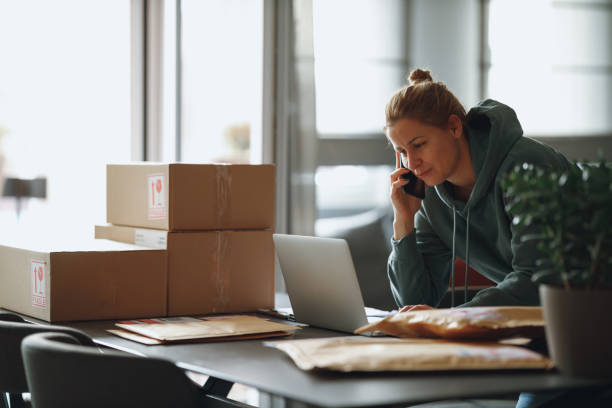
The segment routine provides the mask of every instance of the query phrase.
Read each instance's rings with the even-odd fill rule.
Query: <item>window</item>
[[[609,134],[612,130],[612,116],[608,114],[612,109],[612,37],[609,30],[612,25],[612,3],[605,1],[490,0],[488,8],[488,43],[489,67],[486,72],[487,95],[511,106],[516,110],[525,132],[528,136],[575,136]]]
[[[351,0],[315,1],[313,3],[313,28],[315,63],[316,109],[317,130],[320,137],[341,135],[351,137],[361,134],[380,134],[384,121],[384,107],[391,94],[405,82],[407,38],[401,34],[404,32],[403,23],[405,18],[404,5],[402,1]]]
[[[260,163],[262,138],[263,46],[263,1],[241,0],[181,0],[180,5],[180,90],[179,111],[180,131],[178,135],[180,142],[180,160],[186,162],[199,162]],[[174,60],[175,54],[167,53],[166,59]],[[172,139],[176,134],[165,134]]]
[[[318,219],[351,215],[388,205],[388,177],[391,167],[381,164],[388,163],[393,164],[392,150],[380,161],[372,163],[372,143],[377,144],[379,150],[383,150],[386,144],[382,129],[384,125],[384,107],[392,93],[404,84],[407,70],[406,5],[404,1],[346,0],[329,2],[314,0],[313,5],[313,32],[316,128],[318,151],[332,151],[343,154],[326,154],[326,159],[319,153],[315,174],[316,215]],[[354,156],[348,158],[346,152],[350,149]]]
[[[47,178],[47,200],[29,200],[24,207],[18,224],[15,212],[15,199],[7,197],[0,200],[0,222],[2,233],[14,233],[18,225],[38,227],[62,226],[54,231],[93,237],[93,224],[104,220],[105,202],[105,166],[107,162],[129,161],[131,156],[130,85],[130,2],[122,0],[55,0],[51,2],[44,0],[20,1],[0,0],[0,127],[4,135],[1,140],[0,153],[6,157],[3,172],[6,177],[26,178],[43,177]]]
[[[392,170],[392,166],[383,166],[338,165],[340,166],[319,166],[315,175],[317,208],[319,218],[326,218],[364,212],[374,208],[379,208],[389,204],[389,175]]]

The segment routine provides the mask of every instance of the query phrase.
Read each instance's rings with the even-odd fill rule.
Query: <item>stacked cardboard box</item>
[[[274,167],[269,165],[144,164],[111,165],[107,166],[107,221],[109,225],[95,227],[97,240],[74,237],[65,241],[57,231],[34,231],[23,239],[0,243],[0,307],[52,322],[76,320],[115,319],[247,311],[273,307],[274,303],[274,253],[272,239],[274,212]]]
[[[164,164],[139,163],[107,166],[107,226],[96,226],[95,237],[167,250],[166,266],[168,275],[167,312],[169,316],[212,313],[241,312],[274,307],[274,252],[272,238],[274,219],[274,165]]]
[[[23,239],[10,242],[3,242],[0,246],[0,307],[52,322],[62,321],[163,316],[167,311],[167,273],[165,265],[167,261],[167,251],[151,249],[113,242],[89,239],[71,239],[62,243],[61,232],[45,238],[45,231],[37,231]]]

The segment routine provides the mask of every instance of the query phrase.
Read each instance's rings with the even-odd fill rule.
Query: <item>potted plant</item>
[[[532,277],[533,281],[541,284],[539,290],[546,324],[547,342],[551,356],[560,370],[570,375],[587,376],[612,376],[612,165],[602,159],[596,164],[575,163],[575,167],[566,172],[552,172],[526,164],[516,168],[508,174],[504,182],[507,193],[507,211],[514,216],[513,223],[523,230],[523,241],[536,241],[540,256],[536,261],[539,270]]]

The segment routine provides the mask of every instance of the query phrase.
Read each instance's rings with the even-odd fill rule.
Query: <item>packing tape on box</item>
[[[217,207],[216,211],[217,221],[218,224],[223,225],[227,224],[229,220],[229,206],[231,186],[231,177],[229,169],[229,166],[220,165],[215,167],[216,171],[216,182],[218,187],[217,194],[217,201],[216,203]]]
[[[217,246],[214,273],[214,284],[216,294],[213,309],[213,313],[226,311],[227,306],[231,300],[229,293],[231,282],[230,269],[228,266],[227,258],[229,245],[228,233],[221,232],[217,232]]]

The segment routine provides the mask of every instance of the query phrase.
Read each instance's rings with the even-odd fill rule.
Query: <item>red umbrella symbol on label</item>
[[[162,183],[161,179],[157,179],[155,185],[155,190],[157,194],[153,194],[157,197],[158,205],[160,200],[159,195],[161,193],[162,187]]]
[[[38,280],[40,281],[41,285],[39,286],[39,290],[42,294],[43,290],[42,284],[43,278],[43,270],[42,266],[39,266],[38,271]]]
[[[43,276],[43,270],[42,266],[40,266],[34,268],[34,277],[35,281],[34,282],[35,286],[34,290],[36,294],[42,292],[42,286],[41,288],[38,283],[39,280],[42,284]],[[40,290],[39,291],[39,286],[40,288]]]

